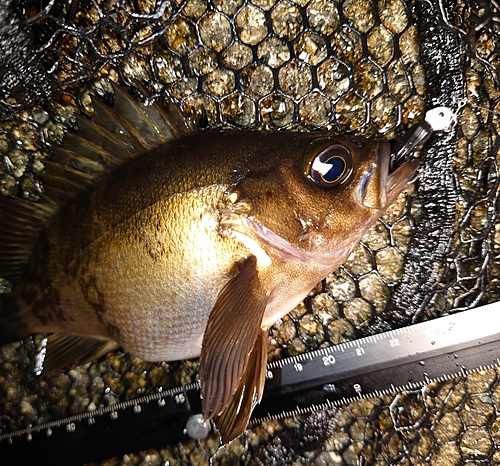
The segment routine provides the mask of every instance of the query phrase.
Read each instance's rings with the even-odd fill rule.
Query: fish
[[[11,292],[0,295],[0,345],[21,339],[33,333],[49,333],[43,374],[77,363],[85,363],[119,347],[147,361],[172,361],[199,357],[203,419],[214,422],[225,445],[245,431],[254,407],[261,399],[265,382],[269,327],[296,307],[316,284],[344,263],[364,234],[412,180],[419,162],[412,159],[391,170],[391,147],[386,139],[318,132],[273,132],[198,128],[192,116],[185,117],[174,103],[151,100],[145,106],[116,84],[114,106],[94,97],[94,117],[77,116],[77,131],[68,130],[63,146],[54,146],[54,159],[46,161],[43,198],[37,203],[0,196],[0,275],[12,284]]]

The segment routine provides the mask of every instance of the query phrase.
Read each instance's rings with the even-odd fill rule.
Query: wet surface
[[[91,116],[90,87],[110,93],[109,79],[126,87],[145,86],[149,92],[170,95],[187,114],[192,111],[210,127],[246,127],[264,130],[303,130],[328,129],[397,139],[409,125],[424,119],[427,97],[433,105],[440,92],[450,97],[461,92],[465,98],[453,140],[445,140],[442,146],[450,158],[435,167],[427,165],[418,184],[402,195],[367,234],[345,265],[318,285],[301,305],[274,326],[270,340],[270,360],[297,354],[355,338],[401,322],[387,304],[396,298],[405,269],[421,262],[412,241],[415,232],[424,240],[434,238],[421,219],[432,210],[429,199],[420,195],[424,186],[433,186],[448,206],[448,241],[443,242],[440,260],[430,256],[424,261],[433,268],[435,287],[424,294],[426,304],[403,317],[433,318],[457,307],[498,300],[500,233],[498,218],[498,145],[500,89],[484,62],[499,65],[499,33],[492,22],[474,32],[474,28],[488,11],[463,2],[452,12],[458,25],[471,36],[478,56],[452,33],[450,37],[469,57],[457,68],[463,80],[463,89],[427,89],[429,78],[421,52],[421,12],[412,1],[391,0],[377,1],[212,1],[193,0],[181,2],[90,2],[73,4],[73,8],[58,1],[29,29],[40,61],[62,85],[63,94],[51,107],[7,113],[0,123],[0,194],[36,200],[43,195],[43,160],[50,155],[49,143],[61,142],[65,127],[74,125],[73,112],[79,109]],[[259,464],[357,464],[361,457],[368,464],[489,464],[497,459],[498,371],[488,370],[469,377],[427,387],[422,391],[350,404],[341,410],[267,422],[253,428],[214,457],[214,464],[254,463]],[[4,433],[196,381],[198,361],[151,364],[119,352],[56,376],[35,377],[31,369],[39,337],[0,348],[0,431]],[[220,446],[216,434],[206,439],[99,463],[103,464],[206,464]],[[17,4],[17,12],[29,16],[39,11],[39,5]],[[16,92],[3,94],[3,106],[17,109]],[[441,167],[446,164],[447,190],[443,195]],[[436,147],[431,140],[429,160],[437,160]],[[436,222],[443,219],[438,210],[430,216]]]

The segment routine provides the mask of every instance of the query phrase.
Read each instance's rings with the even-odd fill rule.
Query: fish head
[[[254,404],[262,395],[266,366],[268,329],[278,319],[292,310],[317,283],[344,262],[361,237],[407,185],[417,166],[416,161],[406,163],[390,172],[391,150],[387,141],[344,136],[333,136],[327,133],[282,133],[260,134],[245,132],[228,136],[217,148],[220,153],[230,154],[236,165],[229,165],[235,178],[225,196],[230,212],[222,206],[219,210],[222,219],[227,218],[228,244],[241,243],[250,254],[239,260],[228,283],[224,286],[210,315],[202,345],[200,377],[203,399],[203,412],[207,419],[214,418],[225,442],[240,434],[246,425]]]
[[[390,145],[386,140],[357,137],[295,133],[273,150],[272,163],[267,160],[260,169],[253,166],[238,183],[239,197],[246,200],[238,204],[246,207],[248,221],[263,240],[280,252],[282,256],[338,265],[337,256],[345,257],[368,229],[385,211],[412,179],[418,164],[416,160],[404,163],[391,173],[390,167],[391,153]]]

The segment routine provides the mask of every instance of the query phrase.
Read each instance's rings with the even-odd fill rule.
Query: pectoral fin
[[[46,354],[43,366],[43,374],[49,374],[68,366],[73,366],[89,362],[109,352],[118,348],[117,343],[106,338],[75,334],[53,334],[48,337],[46,348]]]
[[[239,271],[222,290],[214,307],[211,312],[203,340],[200,362],[200,373],[203,415],[207,419],[214,418],[225,444],[243,432],[254,406],[260,399],[264,381],[263,377],[267,352],[267,340],[261,326],[269,295],[261,286],[257,271],[257,261],[254,255],[244,261]]]
[[[265,377],[267,362],[268,336],[269,330],[261,330],[255,343],[254,348],[248,359],[247,368],[241,380],[237,390],[226,409],[218,416],[213,419],[217,428],[221,434],[223,444],[226,444],[237,437],[244,431],[247,426],[254,408],[261,400],[265,383]]]

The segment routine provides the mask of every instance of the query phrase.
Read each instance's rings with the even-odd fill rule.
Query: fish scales
[[[60,207],[41,230],[24,273],[11,295],[3,300],[0,314],[3,335],[13,340],[35,332],[55,333],[48,341],[45,371],[55,370],[75,360],[83,363],[119,346],[149,361],[167,361],[201,356],[200,365],[204,417],[214,419],[226,443],[242,432],[263,389],[269,326],[292,310],[320,280],[341,265],[366,231],[410,181],[416,168],[415,160],[402,165],[393,173],[389,173],[390,147],[386,141],[334,135],[326,132],[311,133],[235,131],[171,131],[175,138],[166,141],[162,130],[172,116],[178,129],[180,115],[143,108],[117,87],[117,107],[127,108],[129,113],[114,134],[101,126],[108,120],[113,129],[120,117],[104,109],[104,117],[81,124],[83,134],[93,134],[92,142],[80,137],[78,147],[90,153],[90,160],[63,147],[60,158],[87,171],[80,181],[75,173],[76,196],[64,203],[64,191],[59,190]],[[125,154],[120,165],[117,154],[108,155],[103,147],[119,147],[141,147],[136,157]],[[150,136],[136,135],[130,119],[136,117],[151,130]],[[0,251],[0,264],[8,266],[8,251]],[[104,169],[95,167],[102,154]],[[4,214],[8,226],[16,222]],[[122,140],[124,131],[131,136]]]

